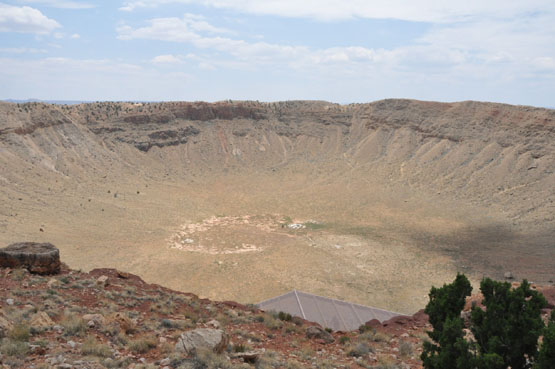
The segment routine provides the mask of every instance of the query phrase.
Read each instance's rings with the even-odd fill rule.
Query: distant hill
[[[61,105],[75,105],[83,103],[89,103],[90,101],[67,100],[51,100],[29,99],[23,100],[11,99],[7,99],[2,101],[13,103],[22,103],[39,102],[52,104]]]

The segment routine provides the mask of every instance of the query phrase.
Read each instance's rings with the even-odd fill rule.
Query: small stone
[[[139,360],[142,364],[146,364],[147,362],[148,361],[144,358],[140,358]]]
[[[510,272],[506,272],[504,275],[505,280],[506,279],[510,279],[509,280],[514,278],[513,274]]]
[[[99,286],[100,285],[104,287],[108,285],[109,284],[109,280],[107,276],[103,275],[96,280],[96,282]]]
[[[14,305],[14,300],[12,298],[8,298],[7,300],[6,298],[6,303],[11,306]]]
[[[47,283],[47,287],[50,288],[55,288],[59,287],[60,283],[57,279],[51,278]]]
[[[161,336],[160,338],[159,336],[159,343],[165,343],[167,342],[167,338]]]
[[[87,322],[87,326],[90,328],[94,328],[95,326],[95,322],[92,320],[91,320]]]
[[[244,362],[253,363],[257,361],[259,357],[263,355],[265,353],[265,349],[263,348],[259,348],[261,349],[256,349],[249,351],[231,354],[232,359],[233,358],[241,358]]]
[[[221,326],[220,322],[219,322],[216,320],[212,320],[208,322],[207,325],[211,326],[217,329],[219,329]]]
[[[96,327],[96,325],[100,326],[104,325],[105,321],[105,319],[103,315],[99,314],[86,314],[82,316],[83,320],[88,322],[91,321],[93,322]]]
[[[118,270],[117,273],[118,277],[122,279],[129,279],[130,275],[131,274],[121,271]]]
[[[166,366],[170,365],[171,361],[170,358],[166,358],[160,361],[160,366]]]
[[[67,345],[72,348],[72,349],[76,347],[76,343],[73,341],[71,340],[67,342]]]

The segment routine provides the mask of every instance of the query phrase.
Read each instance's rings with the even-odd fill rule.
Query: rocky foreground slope
[[[431,328],[424,313],[420,312],[412,316],[399,316],[381,324],[374,320],[354,332],[336,332],[326,331],[314,323],[275,312],[266,312],[230,301],[220,302],[201,299],[193,294],[173,291],[157,285],[145,283],[140,277],[112,269],[95,269],[88,273],[69,269],[63,263],[60,271],[56,255],[43,255],[54,247],[48,244],[27,245],[18,268],[0,268],[0,364],[4,368],[264,368],[369,368],[394,369],[421,368],[420,355],[427,330]],[[544,310],[545,317],[555,305],[555,287],[540,289],[549,300],[549,309]],[[0,249],[0,265],[6,265],[7,258],[14,250]],[[467,308],[480,301],[479,295],[468,298]],[[28,272],[38,265],[42,265],[41,274]],[[39,245],[43,256],[37,261],[36,250]]]

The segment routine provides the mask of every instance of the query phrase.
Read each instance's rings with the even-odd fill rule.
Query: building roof
[[[338,331],[349,331],[358,329],[359,326],[373,319],[377,319],[381,322],[403,314],[334,299],[319,296],[295,290],[287,293],[261,302],[256,305],[261,309],[268,311],[280,311],[318,323],[322,326]]]

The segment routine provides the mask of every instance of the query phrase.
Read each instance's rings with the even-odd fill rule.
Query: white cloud
[[[451,1],[424,0],[418,1],[394,0],[269,0],[262,1],[256,0],[133,0],[124,2],[120,10],[131,11],[140,8],[149,8],[171,3],[196,4],[217,8],[228,9],[244,13],[263,15],[271,15],[298,18],[310,18],[322,20],[337,20],[353,18],[380,19],[394,19],[429,22],[442,22],[466,19],[477,16],[485,16],[506,17],[525,12],[536,11],[554,11],[555,3],[550,0],[491,0],[485,1],[481,0]]]
[[[19,47],[17,48],[0,48],[0,52],[2,53],[11,54],[24,54],[29,53],[33,54],[42,53],[47,53],[46,49],[29,48],[23,47]]]
[[[24,3],[29,3],[43,5],[63,9],[88,9],[93,8],[96,6],[87,2],[67,0],[19,0],[19,2]]]
[[[54,20],[47,17],[38,10],[27,6],[19,7],[0,3],[0,32],[15,32],[41,34],[47,34],[62,26]]]
[[[159,64],[171,64],[180,63],[182,62],[180,58],[176,56],[169,54],[167,55],[161,55],[157,56],[152,59],[152,63]]]
[[[360,61],[371,62],[377,62],[386,61],[389,52],[381,50],[372,50],[360,47],[350,47],[313,50],[304,46],[294,46],[257,42],[251,43],[243,40],[239,40],[218,36],[205,35],[197,31],[212,30],[207,22],[205,27],[196,27],[190,23],[190,17],[185,19],[173,18],[157,18],[148,21],[148,25],[144,27],[134,28],[127,25],[123,25],[117,28],[118,38],[123,40],[144,39],[169,41],[174,42],[189,43],[200,49],[211,50],[226,53],[241,61],[263,64],[273,64],[277,62],[286,63],[291,66],[300,66],[306,64],[314,64],[342,62],[356,62]]]
[[[118,28],[118,38],[123,40],[146,39],[189,44],[202,51],[186,58],[203,70],[226,69],[259,70],[267,68],[274,70],[301,70],[314,75],[320,72],[320,78],[330,75],[363,76],[375,73],[390,74],[392,79],[404,78],[403,73],[423,82],[430,74],[452,83],[471,78],[515,80],[523,76],[543,74],[546,79],[552,78],[554,73],[552,66],[555,59],[555,23],[548,13],[510,19],[485,19],[436,25],[428,32],[410,44],[390,49],[377,49],[355,46],[320,48],[263,42],[253,42],[215,35],[209,31],[212,26],[203,19],[203,27],[195,27],[190,20],[201,19],[190,14],[183,18],[157,18],[149,20],[145,26],[135,28],[124,24]]]
[[[80,35],[76,33],[73,34],[69,37],[72,39],[79,39],[80,37]]]

